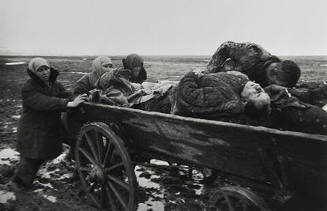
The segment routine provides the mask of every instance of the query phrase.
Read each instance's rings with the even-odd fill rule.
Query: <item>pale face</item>
[[[110,71],[114,69],[114,67],[112,63],[104,63],[103,65],[102,63],[102,68],[105,72]]]
[[[287,84],[287,82],[283,80],[282,80],[281,76],[282,72],[281,69],[281,64],[279,63],[272,63],[266,68],[267,74],[267,81],[269,85],[274,84],[282,86],[286,86]]]
[[[50,68],[49,67],[44,65],[44,66],[39,67],[36,71],[33,72],[44,82],[49,82],[50,70]]]
[[[255,105],[259,107],[264,105],[266,104],[270,104],[270,98],[269,96],[263,89],[260,85],[254,82],[250,81],[248,81],[244,87],[241,93],[242,98],[243,98],[249,101],[254,101]]]

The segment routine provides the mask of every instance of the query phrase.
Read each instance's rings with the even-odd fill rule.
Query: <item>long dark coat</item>
[[[40,80],[32,72],[28,70],[28,73],[31,77],[24,85],[22,89],[23,111],[22,115],[19,121],[18,127],[17,148],[23,157],[37,159],[43,159],[45,160],[54,158],[62,152],[62,140],[60,140],[61,132],[61,122],[60,120],[61,112],[65,111],[69,100],[67,99],[70,95],[60,83],[56,82],[56,78],[59,73],[55,70],[51,68],[50,77],[50,86],[46,85]]]
[[[260,46],[254,43],[248,43],[250,42],[242,43],[238,43],[230,41],[227,41],[222,44],[218,48],[211,58],[207,66],[207,72],[213,73],[218,72],[224,72],[232,70],[241,72],[247,75],[250,80],[254,80],[262,86],[267,86],[266,71],[266,67],[273,62],[281,62],[281,60],[275,56],[272,55]]]

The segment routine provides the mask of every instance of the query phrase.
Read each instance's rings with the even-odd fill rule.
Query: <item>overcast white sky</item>
[[[144,55],[178,54],[201,55],[212,55],[218,46],[225,40],[256,42],[261,45],[267,50],[276,55],[327,55],[327,0],[114,0],[0,0],[0,54],[6,50],[25,53],[61,55],[66,54],[92,55],[99,54],[115,55],[135,52]]]

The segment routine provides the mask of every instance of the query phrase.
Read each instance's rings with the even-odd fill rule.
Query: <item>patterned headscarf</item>
[[[34,72],[35,72],[42,66],[46,66],[50,68],[50,66],[46,59],[39,57],[35,57],[37,58],[34,58],[30,61],[28,65],[28,69],[29,69]]]

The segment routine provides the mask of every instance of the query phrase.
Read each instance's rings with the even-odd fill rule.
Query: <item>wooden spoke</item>
[[[113,210],[118,210],[115,204],[115,200],[113,198],[111,192],[110,194],[110,190],[108,186],[106,184],[105,186],[105,190],[108,196],[109,200],[109,202]]]
[[[87,172],[91,172],[92,170],[92,168],[86,167],[80,167],[79,170],[82,171]]]
[[[100,202],[101,200],[102,207],[106,207],[105,206],[107,203],[107,190],[106,192],[105,187],[104,185],[101,189]]]
[[[89,135],[88,136],[87,132],[83,135],[85,135],[87,142],[91,149],[93,156],[96,160],[97,162],[98,160],[98,156],[95,149],[91,139]]]
[[[227,203],[229,211],[230,210],[231,211],[235,211],[231,201],[228,195],[224,192],[223,193],[222,192],[223,196]]]
[[[108,173],[113,170],[119,167],[123,167],[124,165],[124,163],[120,162],[122,163],[118,163],[109,167],[110,168],[105,168],[105,172]]]
[[[82,127],[77,141],[75,150],[77,170],[85,191],[90,198],[99,209],[105,209],[107,205],[113,210],[131,210],[135,209],[135,200],[136,180],[133,166],[129,155],[123,140],[113,132],[109,126],[100,122],[90,123]]]
[[[114,146],[109,140],[108,145],[106,149],[106,151],[103,162],[103,166],[106,167],[106,163],[108,162],[110,164],[114,149]]]
[[[122,206],[123,206],[124,210],[128,210],[128,208],[123,199],[123,198],[118,191],[111,182],[108,182],[108,184],[110,188],[118,200]]]
[[[98,156],[98,161],[101,162],[102,162],[103,152],[103,142],[101,134],[99,137],[99,133],[96,131],[95,130],[96,144],[97,142]]]
[[[88,152],[82,148],[79,148],[79,151],[82,152],[82,153],[92,164],[97,165],[97,163],[96,162]]]
[[[215,192],[209,200],[209,205],[213,208],[218,208],[218,210],[224,210],[233,211],[240,210],[244,211],[251,210],[256,210],[261,211],[266,210],[270,210],[264,200],[256,195],[255,193],[248,189],[237,186],[228,186],[220,188],[219,189],[216,193]]]
[[[107,176],[109,180],[114,182],[120,186],[124,188],[128,191],[129,191],[129,185],[126,183],[115,177],[111,175],[107,175]]]
[[[95,195],[91,194],[88,195],[90,195],[92,200],[93,200],[97,207],[101,207],[101,205],[97,198],[96,199]],[[95,183],[89,188],[90,189],[86,191],[89,193],[94,192],[92,190],[92,188],[93,190],[96,185],[96,183]]]

